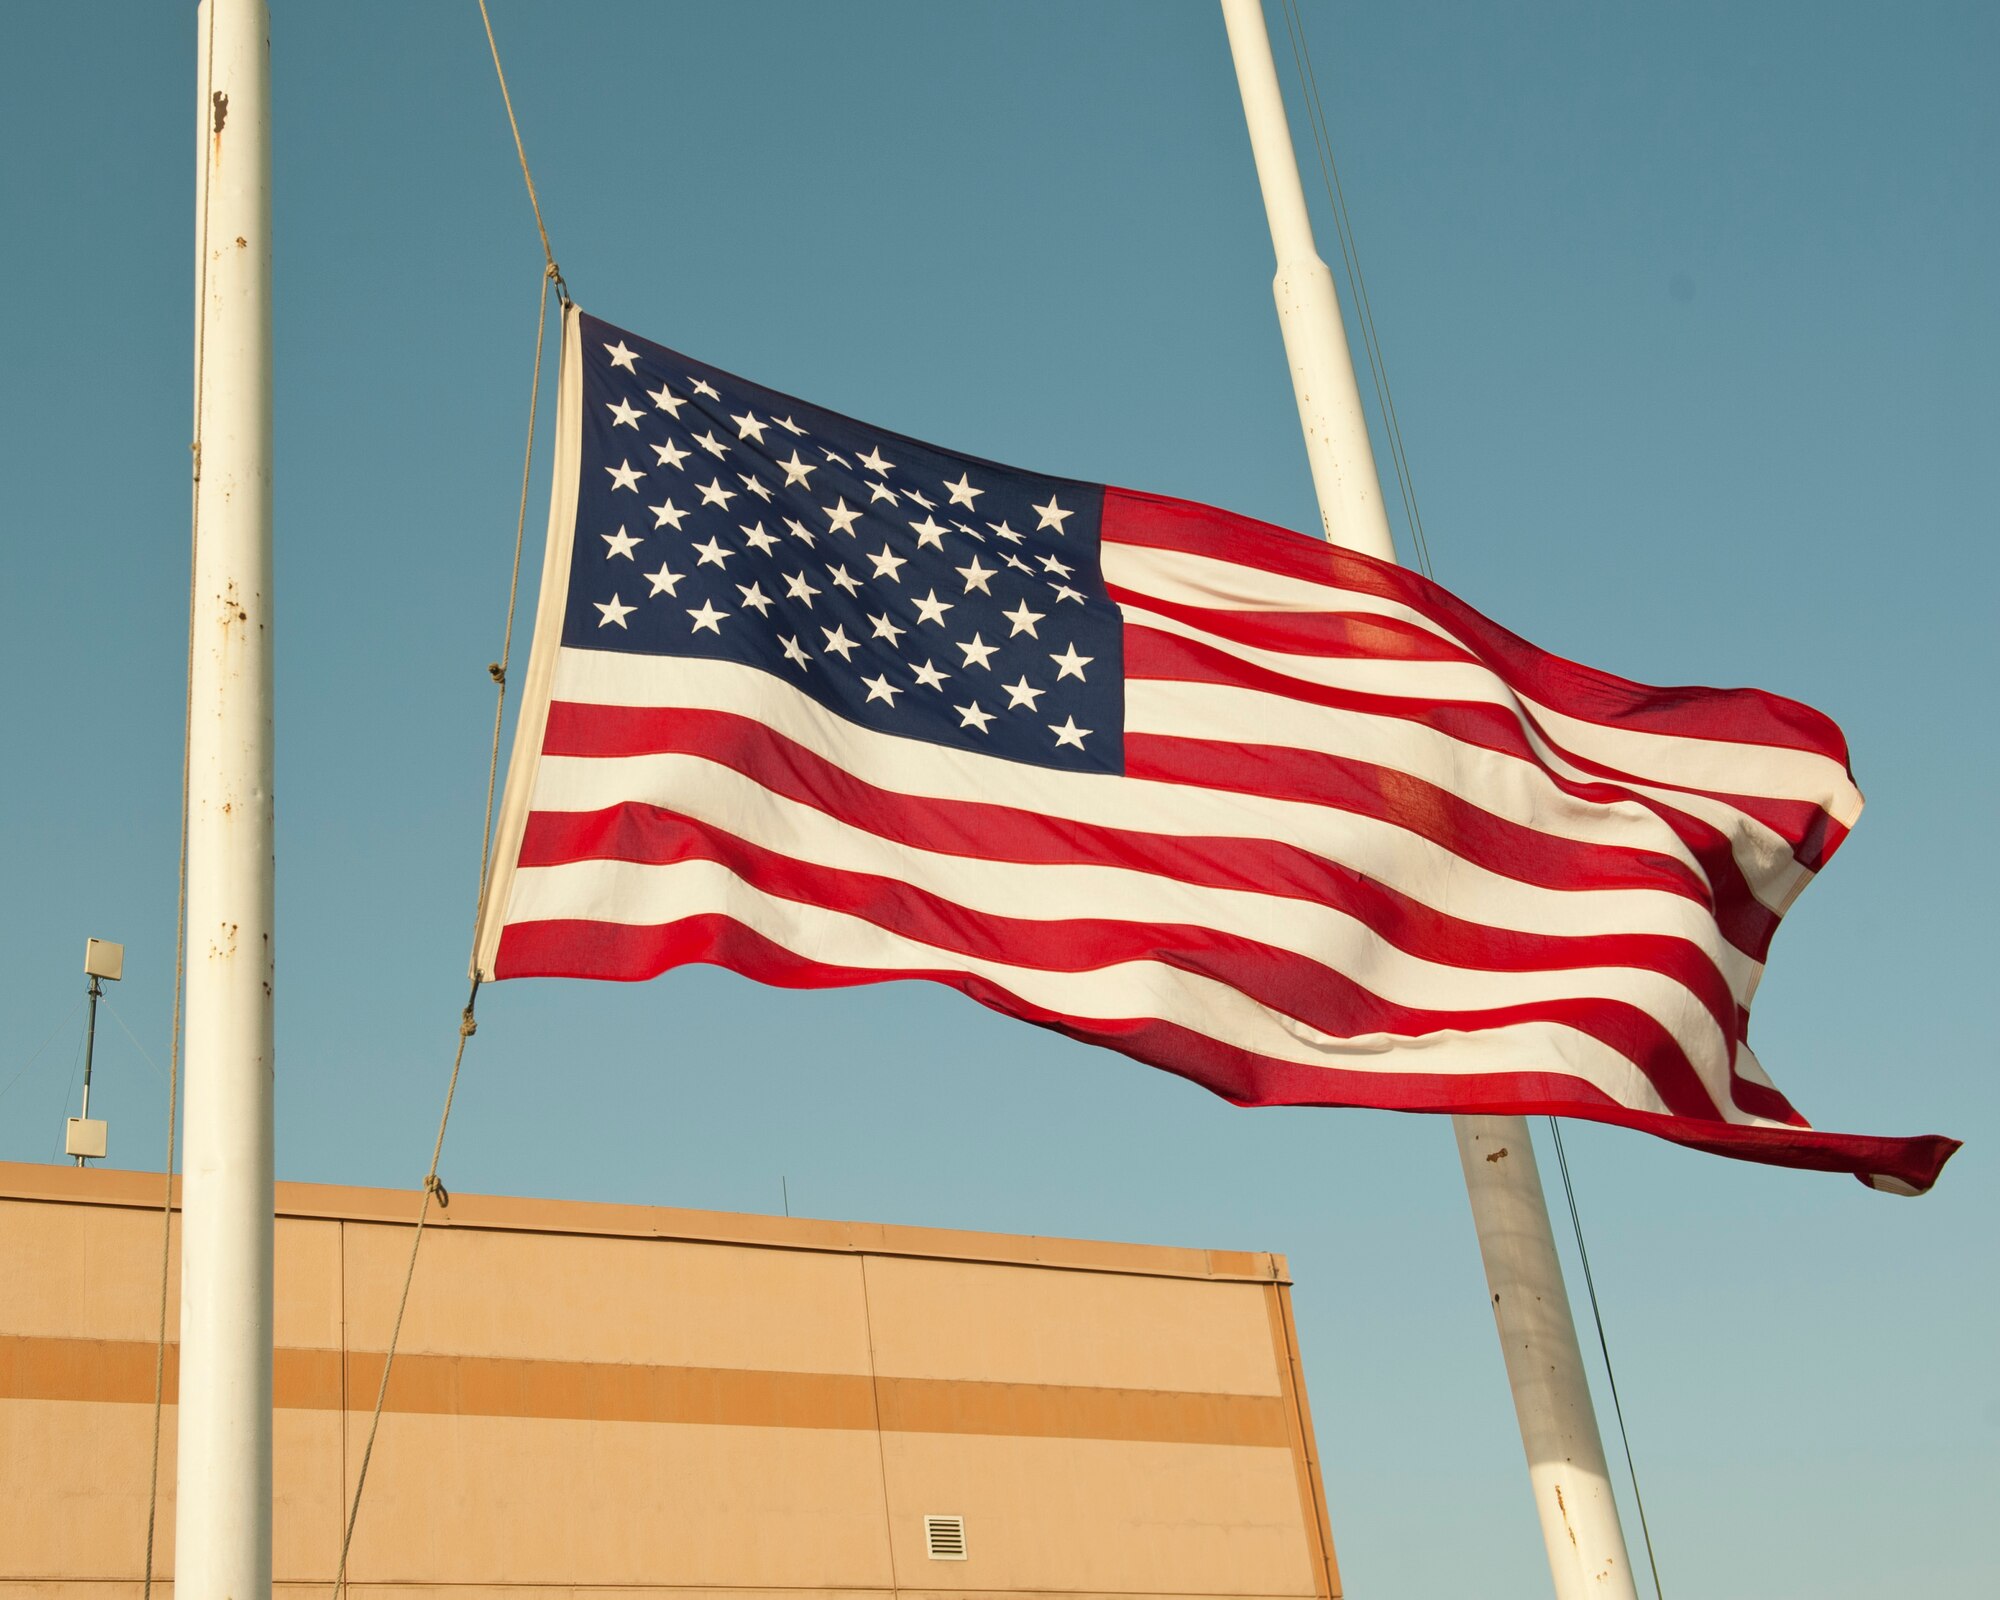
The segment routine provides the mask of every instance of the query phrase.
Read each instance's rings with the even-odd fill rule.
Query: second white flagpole
[[[271,269],[268,21],[265,0],[202,0],[198,13],[195,529],[188,718],[186,1081],[174,1592],[178,1600],[269,1600],[272,1582],[273,1103],[272,488]]]
[[[1557,1600],[1636,1600],[1636,1591],[1528,1128],[1522,1117],[1458,1116],[1453,1123]],[[1276,257],[1275,298],[1325,534],[1330,541],[1391,562],[1396,558],[1365,418],[1331,273],[1317,253],[1260,0],[1221,0]]]

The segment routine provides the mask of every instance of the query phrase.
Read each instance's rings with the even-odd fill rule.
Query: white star
[[[627,400],[622,398],[614,405],[607,405],[613,416],[614,426],[627,426],[637,429],[639,419],[642,414],[639,410],[631,406]]]
[[[961,650],[965,658],[963,665],[968,667],[976,665],[985,670],[991,670],[989,658],[996,652],[998,647],[985,645],[981,635],[977,631],[969,643],[954,642],[955,647]]]
[[[1049,691],[1034,688],[1030,686],[1024,674],[1013,684],[1004,686],[1009,696],[1009,710],[1025,705],[1033,712],[1036,708],[1037,699]]]
[[[702,395],[708,398],[717,400],[721,398],[718,392],[705,381],[698,379],[691,379],[691,393]]]
[[[633,559],[632,550],[644,540],[630,535],[622,525],[615,535],[602,535],[608,546],[607,559],[621,556],[629,560]]]
[[[1012,544],[1020,544],[1025,536],[1012,530],[1008,523],[1004,522],[997,524],[987,523],[988,528],[998,537]]]
[[[1010,550],[1003,558],[1006,564],[1018,571],[1031,576],[1035,576],[1033,567]]]
[[[981,592],[990,595],[988,581],[994,574],[997,569],[986,569],[982,567],[976,554],[971,563],[967,566],[955,569],[964,581],[966,593],[976,588]]]
[[[737,425],[739,439],[748,437],[761,444],[763,432],[767,425],[755,416],[753,412],[747,410],[743,415],[731,415],[731,420]]]
[[[860,582],[852,577],[843,566],[830,564],[826,569],[837,587],[850,594],[856,593],[861,586]]]
[[[889,683],[885,672],[872,679],[866,677],[862,680],[869,688],[867,701],[881,700],[893,709],[894,696],[901,691]]]
[[[886,613],[879,615],[871,615],[869,619],[873,627],[872,638],[887,638],[894,647],[904,629],[894,623],[891,617]]]
[[[1072,575],[1074,569],[1057,558],[1051,555],[1044,555],[1039,558],[1044,569],[1066,578]]]
[[[825,639],[825,647],[828,652],[840,654],[845,663],[858,646],[844,634],[844,626],[838,625],[832,629],[821,628]]]
[[[680,449],[671,439],[662,444],[656,444],[651,447],[655,453],[659,464],[681,470],[681,464],[689,457],[689,452]]]
[[[1091,657],[1083,657],[1078,655],[1072,642],[1063,654],[1051,654],[1050,658],[1058,667],[1058,681],[1073,676],[1080,681],[1087,681],[1083,668],[1095,659]]]
[[[599,627],[614,624],[623,629],[627,627],[625,617],[637,608],[622,604],[619,596],[615,593],[610,603],[594,603],[602,615]]]
[[[987,724],[994,720],[993,715],[982,710],[975,699],[970,705],[953,707],[961,715],[961,727],[974,727],[983,734],[987,729]]]
[[[748,544],[761,553],[767,553],[776,546],[778,542],[775,537],[767,533],[761,521],[753,526],[740,526],[740,530],[744,535]]]
[[[918,682],[937,690],[941,690],[944,679],[951,675],[933,667],[933,663],[928,660],[922,665],[914,669],[914,676]]]
[[[721,486],[718,478],[699,490],[704,504],[712,504],[725,508],[731,499],[736,498],[736,493]]]
[[[906,487],[901,493],[908,499],[927,511],[933,510],[936,504],[915,489]]]
[[[1084,603],[1085,598],[1082,593],[1066,585],[1054,585],[1054,590],[1057,601],[1072,600],[1078,603]]]
[[[621,368],[636,373],[636,353],[628,348],[621,339],[616,345],[606,344],[604,347],[611,357],[610,364],[615,368]]]
[[[767,615],[773,601],[764,594],[759,583],[753,582],[750,586],[737,585],[745,607],[756,609],[761,616]]]
[[[627,489],[637,493],[640,478],[644,475],[642,471],[631,467],[628,459],[617,468],[609,467],[604,468],[612,478],[612,490]]]
[[[715,537],[711,537],[706,543],[694,545],[694,549],[701,553],[697,564],[713,564],[721,568],[734,553],[723,547]]]
[[[773,492],[752,475],[738,474],[739,480],[747,491],[767,503],[773,499]]]
[[[874,577],[900,582],[899,572],[902,565],[908,564],[907,559],[894,555],[885,542],[882,551],[866,556],[874,568]]]
[[[949,493],[951,504],[961,504],[969,508],[973,506],[975,498],[985,491],[971,487],[968,473],[962,472],[961,479],[956,483],[945,481],[944,486]]]
[[[871,471],[879,475],[884,475],[893,469],[893,464],[882,458],[878,447],[856,457],[860,463]]]
[[[777,425],[782,427],[795,436],[804,436],[807,432],[788,416],[776,419]]]
[[[693,436],[695,442],[717,459],[721,458],[730,447],[717,439],[712,429],[702,434]]]
[[[1060,534],[1064,533],[1063,521],[1076,513],[1060,508],[1053,493],[1050,501],[1045,505],[1033,505],[1032,509],[1036,511],[1040,518],[1037,530],[1053,528]]]
[[[1023,598],[1015,611],[1001,613],[1013,624],[1010,637],[1026,632],[1030,637],[1038,637],[1035,625],[1045,614],[1031,612]]]
[[[918,536],[918,548],[935,548],[941,550],[944,534],[948,531],[945,526],[936,522],[933,518],[928,516],[920,522],[914,522],[910,525]]]
[[[1093,730],[1077,727],[1073,717],[1067,717],[1063,726],[1047,725],[1056,738],[1056,747],[1060,748],[1067,744],[1081,751],[1084,747],[1083,741]]]
[[[963,521],[954,521],[952,527],[972,538],[977,542],[985,543],[985,535]]]
[[[669,497],[662,505],[649,507],[656,517],[655,528],[671,524],[678,533],[681,523],[690,514],[677,508]]]
[[[953,608],[953,603],[939,601],[933,587],[927,597],[914,601],[920,621],[932,622],[940,626],[944,626],[944,613]]]
[[[691,631],[701,631],[706,630],[719,636],[719,621],[727,614],[714,608],[711,602],[706,600],[699,609],[689,608],[688,613],[693,620]]]
[[[829,448],[821,447],[823,456],[826,460],[840,464],[844,468],[851,470],[850,464],[845,458]]]
[[[788,595],[803,602],[807,608],[811,607],[814,598],[823,592],[812,587],[802,572],[785,578]]]
[[[648,392],[656,407],[673,417],[677,417],[680,408],[687,403],[684,399],[674,396],[664,383],[660,389]]]
[[[780,641],[783,648],[783,653],[802,670],[806,669],[809,658],[796,637],[781,637]]]
[[[795,519],[787,517],[785,520],[788,531],[810,547],[816,543],[815,537],[802,523]]]
[[[670,596],[675,595],[677,584],[684,579],[685,575],[672,572],[665,562],[658,571],[647,575],[651,584],[651,595],[656,596],[664,592]]]
[[[789,461],[775,463],[785,471],[787,487],[794,484],[807,485],[810,473],[819,469],[817,464],[803,463],[795,447]]]
[[[853,536],[852,524],[861,515],[860,511],[847,508],[843,497],[838,500],[835,508],[821,508],[829,518],[831,529]]]
[[[892,505],[896,503],[898,498],[897,493],[888,488],[886,484],[879,482],[870,482],[865,485],[870,493],[870,501],[871,505],[885,500]]]

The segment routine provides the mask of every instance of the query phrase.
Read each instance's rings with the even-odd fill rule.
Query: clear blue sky
[[[1993,912],[1995,521],[1998,10],[1990,6],[1306,4],[1307,20],[1440,579],[1541,645],[1644,680],[1758,684],[1820,705],[1847,729],[1870,813],[1782,934],[1755,1023],[1759,1054],[1810,1117],[1853,1132],[1949,1132],[1969,1141],[1932,1197],[1896,1202],[1846,1180],[1725,1163],[1612,1130],[1577,1127],[1569,1145],[1668,1590],[1682,1597],[1992,1593],[2000,1453]],[[1268,290],[1271,262],[1219,18],[1210,4],[493,7],[558,254],[583,305],[668,344],[881,425],[1031,468],[1197,498],[1304,529],[1315,519]],[[531,982],[488,990],[442,1170],[453,1188],[776,1211],[782,1175],[805,1214],[1282,1250],[1291,1256],[1336,1537],[1354,1595],[1536,1597],[1548,1583],[1448,1126],[1389,1114],[1234,1110],[1169,1077],[1019,1026],[927,986],[792,995],[699,969],[636,988]],[[279,919],[278,1169],[285,1178],[412,1186],[423,1173],[460,1003],[540,261],[474,4],[275,5]],[[172,964],[190,370],[193,6],[27,7],[12,18],[0,121],[14,302],[0,326],[0,451],[9,503],[0,607],[12,754],[0,792],[0,1158],[51,1160],[75,1092],[85,935],[125,940],[129,973],[100,1029],[99,1094],[117,1165],[156,1168]]]

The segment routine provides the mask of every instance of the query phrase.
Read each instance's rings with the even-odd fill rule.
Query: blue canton
[[[1123,772],[1122,620],[1102,581],[1099,553],[1101,487],[1016,471],[871,427],[743,380],[584,315],[581,475],[563,642],[566,646],[730,661],[768,671],[850,721],[883,732],[1061,770]]]

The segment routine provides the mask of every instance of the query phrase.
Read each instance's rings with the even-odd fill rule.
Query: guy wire
[[[1283,0],[1283,8],[1301,89],[1344,262],[1395,470],[1420,568],[1427,578],[1435,575],[1416,498],[1414,484],[1349,215],[1297,0]],[[1549,1117],[1561,1176],[1626,1461],[1656,1595],[1663,1594],[1633,1452],[1618,1392],[1603,1318],[1585,1243],[1573,1182],[1564,1151],[1558,1119]]]

